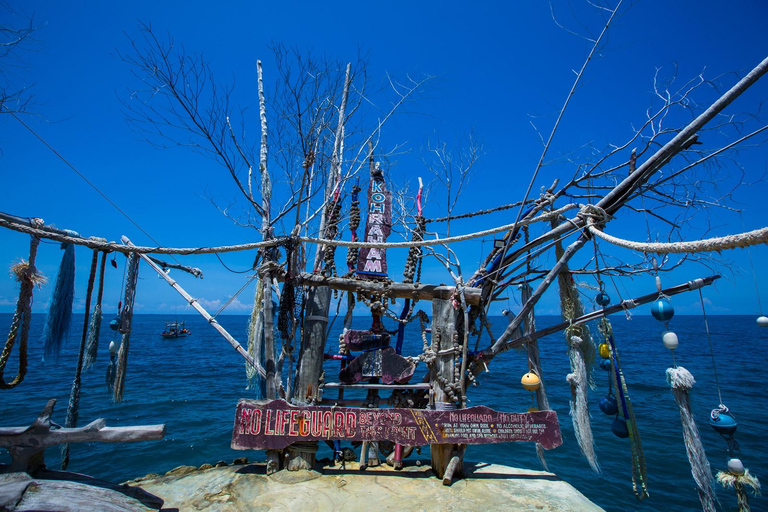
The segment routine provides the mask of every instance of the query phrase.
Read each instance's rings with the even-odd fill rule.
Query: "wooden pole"
[[[145,254],[136,253],[148,264],[170,285],[197,311],[208,321],[210,325],[216,329],[243,358],[257,370],[262,377],[266,376],[265,369],[259,365],[237,341],[201,306],[197,300],[192,297],[171,278]],[[134,245],[125,235],[121,239],[124,244],[130,247]]]
[[[320,286],[327,286],[333,289],[355,292],[356,291],[397,298],[406,298],[423,300],[442,299],[449,299],[455,296],[455,287],[442,285],[431,285],[419,283],[413,283],[383,282],[370,280],[362,280],[325,276],[304,272],[299,277],[301,284],[311,287]],[[468,305],[479,305],[481,289],[472,287],[464,287],[464,293]]]

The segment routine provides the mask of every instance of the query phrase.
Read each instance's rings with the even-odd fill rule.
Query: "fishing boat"
[[[165,328],[161,335],[164,339],[169,339],[182,337],[190,335],[191,331],[186,328],[184,322],[175,321],[175,322],[165,322]]]

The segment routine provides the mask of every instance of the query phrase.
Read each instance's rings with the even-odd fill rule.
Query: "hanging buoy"
[[[611,360],[609,359],[601,359],[599,363],[600,368],[606,371],[610,371],[611,367]]]
[[[745,469],[741,460],[736,458],[729,459],[727,464],[728,470],[731,474],[736,475],[742,475],[745,473]]]
[[[541,383],[540,379],[536,374],[532,372],[528,372],[521,378],[521,383],[524,388],[529,391],[534,391],[539,389]]]
[[[617,418],[612,422],[611,428],[612,432],[619,438],[625,438],[629,437],[629,433],[625,419]]]
[[[737,422],[733,417],[727,414],[721,413],[714,417],[710,417],[710,424],[717,433],[728,436],[735,434],[737,428]]]
[[[117,353],[119,348],[115,341],[110,341],[109,348],[109,352],[112,356],[113,355]]]
[[[659,299],[652,303],[651,309],[651,313],[654,318],[659,321],[663,322],[667,322],[673,318],[674,314],[674,308],[670,302],[666,299]]]
[[[606,343],[601,343],[598,348],[599,348],[599,355],[604,359],[609,359],[610,357],[610,348],[608,344]]]
[[[664,347],[670,350],[674,350],[678,347],[679,343],[678,337],[675,332],[669,331],[665,331],[663,334],[662,339]]]
[[[611,395],[607,395],[600,400],[599,405],[602,412],[610,416],[614,415],[618,412],[618,408],[617,401],[615,397]]]
[[[608,305],[609,305],[611,300],[609,295],[606,293],[601,291],[596,297],[595,300],[600,306],[604,307]]]
[[[118,331],[120,326],[120,316],[116,316],[113,320],[110,321],[110,328],[114,331]]]
[[[763,327],[768,327],[768,317],[764,316],[761,316],[757,318],[757,322],[758,326]]]

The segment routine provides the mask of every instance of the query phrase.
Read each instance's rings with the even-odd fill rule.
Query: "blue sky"
[[[215,162],[183,149],[156,150],[140,139],[125,122],[120,103],[134,83],[128,67],[115,56],[128,50],[128,35],[138,36],[137,20],[149,23],[159,32],[167,31],[190,51],[202,51],[220,77],[236,80],[238,99],[251,102],[248,114],[256,116],[255,60],[263,60],[267,96],[276,73],[269,45],[274,40],[346,61],[355,57],[359,47],[370,52],[369,77],[381,84],[387,72],[394,77],[431,75],[435,77],[409,106],[383,129],[383,145],[403,144],[408,152],[388,160],[391,180],[400,181],[426,175],[419,150],[438,137],[451,143],[471,131],[483,142],[483,157],[457,211],[465,212],[511,202],[522,197],[542,148],[531,122],[547,134],[590,44],[556,26],[545,2],[384,2],[380,3],[250,2],[223,4],[208,2],[9,2],[18,11],[32,15],[38,27],[34,51],[23,55],[24,67],[13,71],[15,78],[33,86],[35,116],[24,117],[31,127],[156,239],[166,246],[222,245],[257,240],[256,231],[235,226],[211,205],[208,194],[223,202],[237,193],[225,173]],[[765,21],[768,9],[764,2],[676,2],[644,1],[625,6],[573,100],[550,153],[552,159],[588,144],[598,147],[623,141],[651,103],[653,78],[657,68],[667,77],[676,68],[681,81],[703,73],[728,87],[766,56]],[[152,242],[9,115],[0,115],[0,211],[26,217],[41,217],[53,225],[116,241],[124,234],[140,245]],[[768,189],[763,176],[768,170],[768,146],[758,146],[737,155],[749,184],[733,195],[744,216],[721,210],[690,228],[690,238],[699,238],[707,225],[709,237],[743,230],[768,226],[764,202]],[[705,292],[711,313],[758,314],[755,286],[746,251],[737,249],[721,256],[727,263],[715,268],[727,277]],[[244,284],[244,276],[228,273],[214,257],[197,256],[182,260],[205,271],[204,281],[173,272],[190,293],[214,311]],[[163,313],[188,311],[176,293],[144,266],[137,299],[137,311]],[[582,2],[552,2],[558,20],[574,31],[596,34],[602,26],[596,11]],[[28,252],[28,236],[0,229],[0,264],[8,267]],[[627,217],[612,222],[609,232],[641,241],[648,235],[644,221]],[[751,111],[768,96],[768,77],[729,108],[732,113]],[[464,273],[470,275],[492,240],[459,246]],[[483,220],[452,224],[454,235],[513,221],[514,212]],[[38,255],[38,267],[53,279],[61,254],[57,246],[43,244]],[[90,251],[78,249],[76,310],[82,310]],[[697,263],[690,263],[663,278],[667,286],[713,272]],[[0,312],[13,312],[19,287],[11,278],[0,278]],[[764,264],[768,248],[751,249],[764,302],[768,303],[768,276]],[[566,163],[544,167],[533,191],[573,172]],[[655,289],[652,276],[625,280],[621,295],[642,295]],[[117,307],[122,271],[107,274],[105,309]],[[230,267],[245,271],[253,261],[253,253],[221,256]],[[674,299],[680,313],[699,313],[697,294]],[[248,313],[253,293],[248,288],[226,312]],[[34,311],[45,311],[51,285],[35,293]],[[424,281],[448,282],[449,276],[435,268],[425,272]],[[556,297],[551,295],[542,300],[540,313],[557,313]],[[633,262],[640,257],[602,245],[602,251]],[[437,193],[424,211],[427,216],[440,215]],[[726,191],[736,174],[717,171]],[[20,19],[3,12],[2,24],[18,24]],[[707,89],[697,101],[710,102],[717,92]],[[392,274],[399,277],[401,265],[394,263]]]

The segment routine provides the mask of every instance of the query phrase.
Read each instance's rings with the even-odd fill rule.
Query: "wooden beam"
[[[412,284],[406,283],[362,280],[336,277],[329,277],[308,273],[303,273],[298,277],[304,286],[326,286],[330,288],[354,292],[358,291],[397,298],[405,298],[425,300],[430,300],[434,298],[449,299],[453,297],[455,292],[455,287],[442,285],[432,285],[417,283]],[[466,287],[464,289],[466,300],[469,305],[480,305],[480,288]]]

